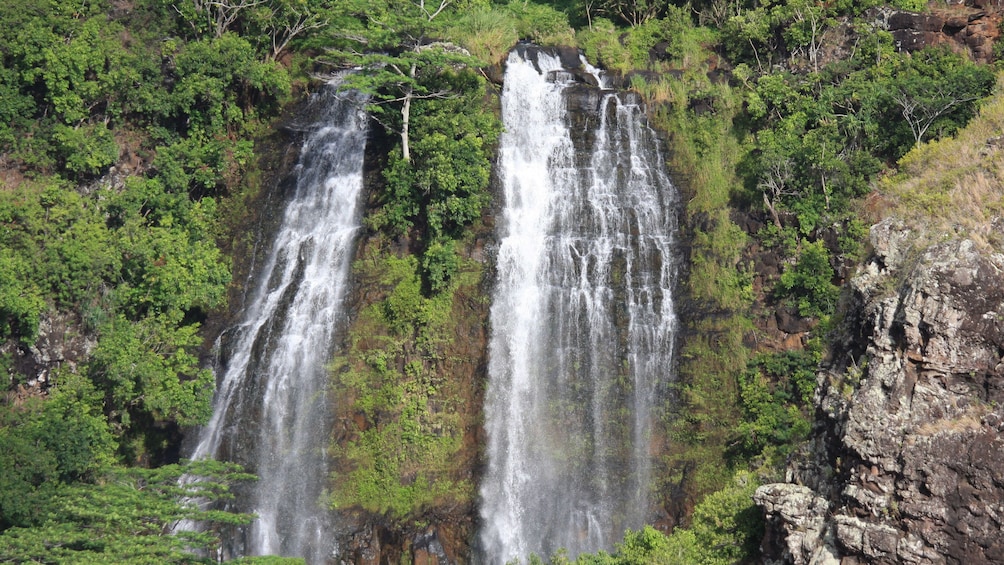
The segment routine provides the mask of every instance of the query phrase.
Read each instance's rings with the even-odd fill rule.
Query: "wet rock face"
[[[846,313],[845,341],[838,345],[828,368],[820,373],[817,394],[817,428],[804,460],[790,465],[789,484],[765,485],[755,497],[767,514],[770,533],[764,546],[769,558],[794,563],[975,563],[1004,562],[1004,417],[1004,256],[979,250],[968,240],[938,244],[918,253],[910,249],[911,233],[887,221],[871,230],[875,255],[851,282],[853,297]]]

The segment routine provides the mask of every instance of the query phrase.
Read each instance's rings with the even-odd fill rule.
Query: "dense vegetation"
[[[214,376],[199,365],[200,324],[210,312],[224,307],[230,276],[229,260],[218,245],[225,230],[224,211],[240,209],[242,175],[253,159],[251,137],[291,91],[289,73],[273,59],[279,52],[238,33],[238,22],[211,29],[212,7],[180,14],[167,3],[152,1],[117,10],[105,2],[15,1],[0,6],[0,148],[4,178],[0,198],[0,263],[0,336],[7,340],[2,361],[12,380],[0,413],[0,477],[0,558],[13,561],[174,562],[196,560],[186,548],[210,550],[219,543],[213,532],[179,537],[168,535],[170,526],[182,518],[221,523],[247,522],[252,517],[200,511],[180,496],[203,490],[217,498],[231,481],[248,479],[228,468],[162,466],[148,471],[124,465],[161,462],[175,450],[177,428],[203,422],[209,415]],[[16,371],[18,361],[37,338],[41,321],[61,339],[79,340],[79,350],[27,374]],[[219,479],[181,488],[176,481],[185,472]]]
[[[995,83],[993,71],[947,49],[896,52],[891,37],[860,17],[875,2],[579,0],[536,1],[268,0],[253,2],[54,0],[9,0],[0,5],[0,280],[0,363],[11,377],[0,411],[0,561],[198,562],[186,548],[212,553],[219,543],[212,528],[183,538],[167,535],[178,519],[243,524],[250,516],[201,511],[180,496],[226,497],[229,483],[250,479],[232,466],[174,464],[179,429],[207,420],[214,378],[199,362],[202,322],[225,311],[233,256],[245,241],[235,234],[260,186],[253,145],[308,73],[360,66],[347,85],[370,92],[383,159],[366,221],[372,243],[356,264],[355,275],[376,290],[351,329],[348,349],[331,366],[343,412],[361,416],[331,450],[350,472],[333,478],[331,505],[380,515],[403,530],[420,527],[430,506],[472,506],[476,486],[449,464],[476,456],[463,452],[471,392],[448,377],[461,358],[457,328],[479,326],[469,315],[483,309],[480,264],[466,258],[490,202],[488,185],[498,124],[494,94],[483,67],[498,63],[517,40],[579,45],[593,63],[624,73],[649,102],[651,118],[671,138],[673,169],[687,172],[686,235],[691,243],[687,295],[694,306],[666,434],[670,439],[658,487],[682,524],[668,537],[651,528],[629,534],[614,553],[578,557],[582,563],[730,563],[755,556],[760,524],[748,496],[760,481],[776,479],[785,458],[807,434],[815,376],[846,269],[860,257],[867,218],[860,217],[860,200],[881,185],[906,213],[976,201],[996,203],[992,197],[942,190],[957,178],[904,178],[926,160],[948,160],[958,149],[949,138],[974,117]],[[756,347],[764,316],[779,308],[810,322],[809,340],[801,348]],[[41,335],[56,331],[75,344],[66,358],[35,366],[27,353]],[[780,274],[761,277],[750,257],[752,248],[771,250],[784,260]],[[855,48],[840,57],[826,56],[827,48],[850,37]],[[751,218],[758,231],[740,229],[738,217]],[[179,487],[185,473],[207,479]],[[899,7],[920,10],[924,6],[904,0]]]

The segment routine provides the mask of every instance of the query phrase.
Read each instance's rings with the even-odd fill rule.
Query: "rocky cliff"
[[[973,60],[988,63],[993,61],[993,44],[999,38],[1002,19],[1002,3],[998,0],[970,0],[963,2],[953,1],[924,13],[916,13],[892,9],[887,7],[872,9],[871,14],[878,28],[887,30],[892,34],[896,48],[912,52],[932,45],[946,45],[950,48],[969,55]]]
[[[847,286],[840,337],[819,375],[816,396],[816,427],[810,444],[789,465],[785,483],[760,486],[754,498],[767,514],[768,526],[763,548],[767,562],[796,563],[1004,563],[1004,440],[1000,435],[1004,421],[1004,256],[962,238],[917,248],[917,234],[889,219],[871,229],[873,254]]]

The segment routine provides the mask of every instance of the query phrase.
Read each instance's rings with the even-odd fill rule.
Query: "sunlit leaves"
[[[108,405],[114,408],[113,415],[122,427],[128,427],[134,414],[142,414],[156,421],[175,421],[182,425],[196,425],[204,422],[210,414],[214,379],[210,371],[200,368],[194,351],[201,344],[196,325],[180,325],[180,313],[174,311],[168,314],[150,315],[134,323],[121,315],[104,324],[99,330],[101,336],[89,367],[88,375],[105,394]]]
[[[214,559],[199,555],[219,548],[219,533],[210,526],[224,524],[246,524],[254,518],[249,515],[202,509],[199,503],[230,498],[230,485],[253,478],[235,466],[206,461],[168,466],[153,469],[132,469],[110,468],[93,483],[85,482],[54,486],[33,527],[14,527],[0,534],[0,560],[18,562],[61,563],[215,563]],[[190,520],[201,527],[200,531],[170,531],[180,520]]]
[[[290,85],[287,72],[273,62],[261,62],[249,41],[234,34],[225,34],[221,37],[195,41],[183,46],[173,58],[178,79],[170,95],[178,112],[190,116],[189,126],[211,135],[239,127],[253,115],[258,96],[272,100],[288,92]]]

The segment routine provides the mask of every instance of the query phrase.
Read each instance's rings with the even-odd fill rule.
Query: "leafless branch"
[[[425,0],[419,0],[418,6],[427,17],[430,22],[443,11],[453,0],[441,0],[439,5],[434,12],[430,13],[425,4]]]

